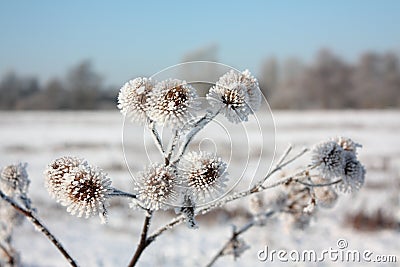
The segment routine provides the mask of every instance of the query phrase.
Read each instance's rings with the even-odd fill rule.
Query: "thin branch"
[[[166,156],[167,160],[166,162],[168,166],[173,153],[174,152],[179,140],[179,132],[176,128],[174,131],[174,135],[169,148],[167,158]]]
[[[276,166],[280,166],[284,161],[290,153],[292,151],[293,147],[292,145],[289,145],[286,149],[284,153],[283,153],[281,157],[278,161],[276,165]]]
[[[0,190],[0,197],[7,202],[16,210],[22,214],[30,220],[32,224],[34,224],[38,230],[42,232],[53,244],[61,253],[67,260],[71,266],[76,267],[78,267],[78,264],[76,262],[69,254],[64,248],[62,245],[56,238],[48,229],[39,219],[33,212],[22,207],[18,204],[12,199],[7,196]]]
[[[148,237],[148,240],[149,244],[153,242],[159,236],[164,232],[169,229],[171,229],[175,226],[178,225],[183,222],[185,218],[183,215],[180,215],[176,217],[167,224],[157,230]]]
[[[150,131],[155,142],[154,142],[158,149],[162,155],[164,158],[165,156],[165,151],[163,147],[161,138],[156,128],[155,122],[150,119],[148,119],[148,123],[147,124]]]
[[[7,258],[7,263],[11,264],[11,266],[14,266],[15,262],[15,258],[14,257],[8,249],[0,243],[0,250],[4,252],[4,254],[8,259]]]
[[[308,152],[308,149],[306,148],[301,151],[289,160],[285,161],[286,159],[289,155],[292,150],[292,146],[290,145],[285,151],[275,166],[266,176],[253,186],[252,191],[256,191],[262,188],[262,186],[265,182],[267,180],[275,173],[291,163],[303,155],[307,152]]]
[[[111,190],[113,190],[110,194],[111,196],[118,197],[123,197],[136,199],[138,197],[134,194],[133,194],[119,190],[119,189],[114,188]]]
[[[211,261],[205,266],[210,267],[221,257],[225,255],[226,255],[225,252],[226,250],[238,237],[239,236],[247,231],[257,224],[257,220],[253,219],[247,223],[238,230],[234,230],[230,239],[227,241],[225,243],[222,247],[211,260]],[[263,214],[263,217],[268,218],[272,216],[275,212],[276,211],[270,211]]]
[[[310,187],[322,187],[334,185],[339,183],[343,180],[341,179],[331,182],[327,183],[315,184],[306,183],[301,181],[295,181],[303,185]]]
[[[190,143],[199,131],[201,130],[210,122],[220,113],[220,109],[216,112],[212,113],[213,112],[208,112],[195,123],[191,131],[186,135],[186,139],[184,143],[181,147],[177,157],[175,159],[172,165],[174,165],[179,162],[181,158],[184,154],[186,150]]]
[[[153,214],[152,211],[147,211],[146,214],[143,226],[141,235],[140,240],[134,255],[129,264],[128,267],[132,267],[135,266],[142,253],[149,244],[147,237],[148,231],[150,226],[151,220]]]

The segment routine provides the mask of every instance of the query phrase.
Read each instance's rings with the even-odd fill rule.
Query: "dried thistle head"
[[[12,197],[16,194],[21,195],[26,195],[30,182],[26,169],[28,163],[19,163],[17,164],[9,165],[3,168],[1,172],[0,179],[0,188],[7,196]]]
[[[352,151],[345,151],[344,156],[345,161],[344,162],[344,169],[342,179],[340,183],[336,185],[337,189],[342,192],[351,192],[359,190],[364,184],[365,176],[366,171],[364,167],[357,159]]]
[[[118,97],[118,107],[121,111],[121,113],[129,117],[134,121],[141,123],[145,123],[147,118],[148,105],[148,101],[150,93],[153,89],[154,85],[150,79],[142,77],[138,77],[125,83],[123,87],[120,90]]]
[[[248,70],[241,73],[233,70],[223,75],[211,89],[207,95],[207,98],[215,111],[220,110],[221,113],[225,115],[228,120],[234,123],[238,123],[242,121],[247,121],[250,114],[259,109],[261,102],[261,92],[259,88],[257,80],[254,78]]]
[[[254,194],[250,199],[249,207],[250,211],[253,215],[255,215],[259,214],[265,210],[265,206],[264,199],[262,194]]]
[[[313,189],[316,199],[318,206],[325,208],[332,208],[335,204],[336,203],[338,198],[338,194],[337,194],[332,186],[318,186],[313,188]],[[315,184],[324,184],[328,182],[330,182],[323,178],[319,178],[315,180]]]
[[[241,73],[240,74],[238,78],[240,82],[244,84],[246,88],[248,96],[248,103],[247,103],[253,111],[257,111],[260,108],[262,96],[258,81],[254,76],[253,77],[249,70],[246,69],[246,70]]]
[[[144,207],[151,210],[155,210],[164,209],[168,208],[168,203],[176,199],[176,193],[175,188],[179,183],[177,173],[175,169],[171,167],[158,164],[151,164],[146,170],[141,172],[137,175],[135,191],[137,191],[138,197]]]
[[[333,141],[334,141],[344,149],[342,150],[353,152],[355,155],[357,151],[357,148],[362,147],[362,145],[355,142],[351,139],[347,137],[344,137],[340,136],[333,139]]]
[[[151,95],[151,99],[148,103],[149,114],[151,119],[168,127],[175,128],[180,128],[192,118],[195,110],[196,110],[199,103],[196,101],[197,95],[195,88],[183,81],[175,79],[169,79],[164,81],[157,83]]]
[[[195,200],[213,200],[223,194],[226,187],[226,182],[228,181],[227,174],[227,165],[223,162],[221,158],[215,156],[214,154],[206,152],[189,152],[184,158],[182,169],[182,174],[189,189],[191,190]]]
[[[326,142],[323,142],[315,146],[313,150],[312,161],[313,165],[317,166],[321,174],[325,178],[331,178],[342,177],[343,173],[344,163],[344,151],[342,147],[334,141],[330,141]]]
[[[108,199],[112,190],[111,185],[111,181],[103,171],[95,167],[88,165],[81,165],[72,169],[64,176],[65,178],[62,195],[60,196],[62,205],[67,206],[67,211],[74,215],[76,214],[79,217],[85,216],[86,219],[92,216],[99,215],[103,224],[105,223],[107,218],[107,208],[109,205]]]
[[[280,210],[284,211],[283,212],[283,216],[285,221],[290,227],[295,228],[303,229],[307,227],[312,217],[316,211],[316,201],[311,191],[311,189],[299,183],[295,182],[290,182],[285,184],[278,199]]]
[[[69,173],[74,169],[78,167],[87,165],[87,162],[81,158],[74,157],[70,156],[65,156],[56,159],[48,165],[44,172],[45,180],[45,186],[49,193],[52,198],[56,198],[58,203],[61,200],[60,197],[63,194],[65,178],[65,175]]]

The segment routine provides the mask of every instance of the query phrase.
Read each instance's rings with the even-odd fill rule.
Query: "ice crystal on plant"
[[[170,79],[163,81],[156,84],[154,89],[151,93],[151,98],[148,103],[150,119],[171,128],[180,128],[191,119],[193,118],[195,110],[197,109],[199,103],[196,101],[197,95],[195,88],[183,81],[176,79]]]
[[[125,83],[120,90],[118,97],[118,107],[124,115],[128,116],[134,121],[142,123],[146,122],[147,117],[148,105],[149,94],[153,89],[154,85],[150,79],[142,77],[138,77]]]
[[[139,173],[136,178],[136,186],[135,190],[138,194],[138,199],[142,202],[143,206],[151,210],[167,209],[168,205],[167,202],[172,201],[176,198],[175,186],[179,183],[177,173],[175,169],[171,167],[158,164],[153,164],[145,170]]]
[[[60,197],[63,193],[64,188],[63,188],[65,180],[65,175],[71,172],[75,168],[82,165],[87,165],[87,162],[80,158],[69,156],[65,156],[56,159],[51,163],[47,167],[44,172],[45,180],[45,185],[51,197],[56,198],[57,202],[61,201]]]
[[[219,111],[226,116],[228,120],[234,123],[238,123],[242,121],[247,121],[250,114],[259,109],[261,102],[261,92],[259,88],[257,80],[252,76],[248,70],[241,73],[233,70],[231,70],[220,78],[214,86],[212,87],[207,95],[207,98],[215,111]]]
[[[189,152],[184,158],[182,165],[183,176],[187,185],[191,190],[195,200],[206,200],[215,198],[222,194],[226,188],[227,176],[227,165],[223,162],[221,158],[215,156],[214,154],[206,152]]]
[[[61,204],[67,207],[67,211],[74,215],[76,214],[79,217],[85,216],[87,218],[92,216],[99,215],[103,223],[106,222],[107,216],[107,207],[109,206],[108,199],[112,190],[111,185],[111,181],[103,171],[95,167],[88,165],[81,165],[74,168],[66,174],[63,189],[63,193],[61,197]]]
[[[313,149],[312,162],[320,170],[321,174],[324,178],[329,178],[342,177],[343,173],[344,161],[344,151],[342,147],[334,141],[329,141],[325,142],[316,145],[314,149]]]

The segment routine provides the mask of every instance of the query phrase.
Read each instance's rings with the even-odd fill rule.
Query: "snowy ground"
[[[76,155],[86,158],[90,163],[100,166],[109,173],[115,187],[130,192],[132,184],[124,159],[121,140],[122,118],[118,111],[111,112],[17,113],[0,113],[1,136],[0,143],[0,166],[20,161],[29,163],[28,169],[31,180],[31,197],[42,219],[59,238],[81,266],[126,266],[134,251],[139,235],[143,216],[142,212],[130,210],[126,200],[114,201],[110,209],[109,225],[101,225],[98,217],[86,220],[71,216],[51,199],[44,188],[42,172],[47,164],[57,157],[64,155]],[[358,231],[345,223],[345,216],[363,210],[369,215],[379,209],[400,222],[400,144],[399,140],[400,126],[400,111],[287,112],[275,111],[277,157],[289,143],[294,144],[296,151],[325,139],[339,135],[349,136],[364,146],[358,155],[367,169],[367,181],[365,187],[355,195],[343,195],[334,209],[321,211],[309,228],[304,231],[289,231],[281,221],[274,220],[262,228],[254,228],[243,236],[251,248],[235,263],[231,257],[221,258],[215,266],[264,266],[270,262],[259,262],[256,253],[267,245],[270,249],[302,250],[313,249],[319,252],[330,247],[337,248],[336,243],[339,238],[347,239],[349,249],[362,251],[368,249],[376,255],[396,255],[399,265],[400,257],[400,234],[399,230],[377,229],[373,231]],[[228,222],[222,212],[200,220],[200,230],[191,230],[181,225],[161,237],[144,252],[139,266],[204,266],[229,237],[232,223],[240,225],[246,222],[242,215]],[[21,251],[24,266],[68,266],[60,253],[27,222],[15,232],[16,248]],[[250,149],[250,168],[258,154],[251,149],[259,147],[256,128],[249,127],[247,134],[249,140],[242,139],[243,132],[229,127],[225,129],[230,135],[233,153],[227,147],[227,135],[215,133],[214,137],[206,142],[195,144],[201,147],[215,146],[221,155],[230,158],[231,173],[241,172],[243,159],[237,151]],[[149,144],[151,139],[142,137],[143,129],[130,126],[124,130],[125,138],[132,136],[125,144],[131,171],[140,170],[148,159],[144,155],[144,143]],[[262,161],[267,168],[273,154],[270,121],[266,120],[264,125],[267,132]],[[155,217],[154,229],[172,218],[171,212]],[[241,200],[228,209],[247,208],[248,200]],[[147,148],[151,160],[157,152],[150,144]],[[319,266],[332,266],[332,261],[327,261]],[[296,263],[301,267],[308,263]],[[258,114],[261,118],[268,115]]]

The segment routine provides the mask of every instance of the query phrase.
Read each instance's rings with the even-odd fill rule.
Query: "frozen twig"
[[[238,237],[250,229],[254,226],[257,225],[257,221],[254,217],[253,219],[244,225],[238,230],[234,229],[230,238],[222,247],[211,260],[211,261],[205,266],[210,267],[221,257],[227,254],[225,252],[230,246],[234,245],[232,243],[236,242]],[[267,218],[271,217],[276,212],[274,211],[269,211],[263,214],[262,213],[262,217]]]
[[[10,247],[10,250],[8,249],[0,243],[0,251],[3,251],[3,254],[7,257],[6,262],[12,266],[14,266],[15,265],[17,260],[13,254],[13,251]]]
[[[147,124],[152,136],[154,140],[154,142],[160,152],[163,157],[165,157],[165,150],[164,150],[161,138],[156,128],[156,124],[150,119],[148,119],[148,123]]]
[[[140,257],[142,253],[149,244],[147,236],[151,221],[151,220],[153,213],[152,211],[146,211],[145,219],[144,221],[140,239],[136,250],[134,255],[129,264],[128,267],[132,267],[135,266]]]
[[[218,115],[220,111],[215,112],[208,112],[196,122],[190,132],[186,135],[186,139],[184,143],[181,147],[178,154],[173,163],[173,165],[179,162],[186,150],[190,143],[199,131],[201,130]]]
[[[134,194],[129,193],[125,192],[124,192],[120,190],[113,188],[113,191],[109,194],[112,196],[119,197],[123,197],[135,199],[138,197]]]
[[[61,253],[67,260],[71,266],[76,267],[79,265],[76,262],[69,254],[62,245],[57,239],[50,231],[39,219],[31,210],[26,209],[22,207],[12,199],[7,196],[0,190],[0,197],[7,202],[16,210],[26,217],[31,221],[31,223],[35,225],[37,229],[43,233],[53,244]]]
[[[174,135],[168,150],[168,154],[166,158],[167,159],[166,164],[168,165],[170,162],[172,156],[178,143],[180,136],[180,134],[178,130],[176,128],[174,131]]]
[[[341,179],[340,179],[333,181],[333,182],[317,184],[311,183],[313,184],[304,182],[298,180],[295,182],[297,182],[303,185],[310,187],[324,187],[334,185],[339,183],[343,180]]]

